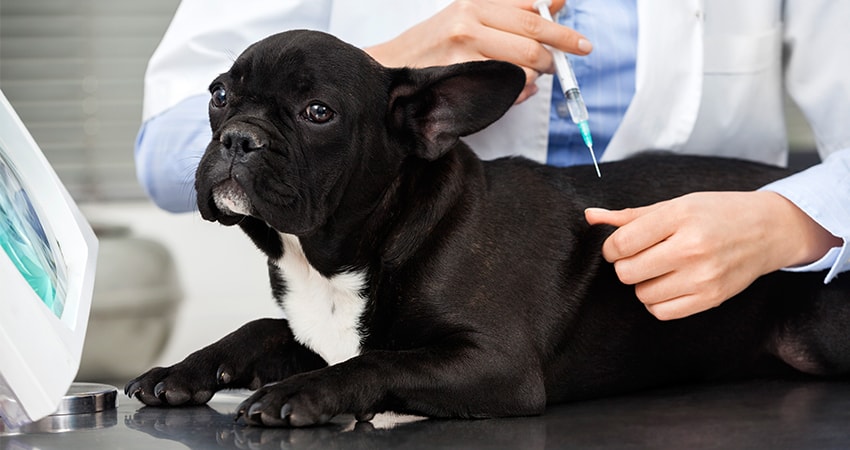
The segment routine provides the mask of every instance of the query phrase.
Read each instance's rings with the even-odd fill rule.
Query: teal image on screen
[[[17,269],[33,290],[44,303],[57,317],[61,318],[64,308],[64,280],[54,258],[49,239],[20,180],[5,155],[4,151],[0,147],[0,246]]]

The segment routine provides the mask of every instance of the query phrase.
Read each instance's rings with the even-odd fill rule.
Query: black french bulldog
[[[612,228],[587,225],[582,212],[586,207],[633,208],[699,190],[752,190],[787,174],[781,169],[733,160],[650,155],[602,165],[603,181],[588,167],[554,168],[513,157],[483,163],[459,138],[487,127],[509,108],[524,85],[523,71],[508,63],[489,61],[420,69],[382,67],[362,51],[320,32],[293,31],[271,36],[247,49],[211,86],[210,115],[213,137],[197,170],[198,207],[204,219],[241,227],[267,256],[273,294],[289,319],[257,319],[171,367],[155,368],[129,382],[124,391],[149,405],[205,404],[217,390],[232,388],[258,389],[237,411],[246,423],[273,426],[300,426],[323,423],[344,412],[366,421],[376,413],[388,410],[437,417],[475,418],[541,414],[548,404],[620,393],[674,383],[799,372],[838,377],[850,371],[850,287],[844,279],[823,285],[823,273],[772,273],[757,280],[750,288],[715,309],[681,320],[662,322],[651,316],[601,256],[601,244]]]

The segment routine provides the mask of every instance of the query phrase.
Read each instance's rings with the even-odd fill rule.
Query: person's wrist
[[[387,49],[388,43],[383,43],[372,46],[364,48],[363,50],[379,63],[384,66],[389,67],[398,67],[398,64],[392,64],[390,55],[393,53]]]
[[[759,191],[772,205],[770,210],[776,218],[780,221],[779,232],[780,245],[789,250],[778,268],[800,266],[812,263],[823,257],[832,247],[841,246],[842,240],[831,234],[790,200],[778,193],[770,191]]]

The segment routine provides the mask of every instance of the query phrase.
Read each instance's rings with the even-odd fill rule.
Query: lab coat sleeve
[[[172,21],[149,62],[145,76],[143,112],[143,122],[135,143],[135,157],[137,177],[144,189],[157,205],[168,211],[177,212],[192,211],[195,207],[194,171],[211,137],[207,116],[208,84],[219,74],[227,70],[239,54],[251,44],[269,35],[290,29],[309,29],[326,30],[331,13],[332,0],[245,0],[238,2],[223,0],[183,0],[178,7]]]
[[[157,206],[167,211],[176,213],[193,211],[196,206],[194,183],[195,170],[212,136],[206,112],[210,95],[203,94],[190,97],[143,123],[138,134],[135,145],[135,160],[137,177],[144,190]]]
[[[219,74],[227,70],[238,55],[251,44],[272,34],[286,30],[303,28],[308,29],[327,30],[332,6],[331,0],[243,0],[239,2],[224,0],[183,0],[178,7],[173,18],[160,43],[149,61],[145,76],[143,120],[147,120],[188,97],[205,92],[210,82]]]
[[[785,269],[792,271],[815,271],[828,270],[824,283],[828,283],[840,273],[850,269],[850,195],[850,148],[833,153],[822,163],[792,176],[767,185],[762,189],[777,192],[791,201],[825,229],[843,240],[842,246],[833,248],[821,259],[811,264]]]
[[[850,149],[850,60],[846,55],[846,47],[840,43],[850,41],[850,30],[846,25],[846,18],[850,16],[850,2],[838,2],[830,0],[786,0],[784,13],[785,33],[784,40],[788,56],[785,76],[788,92],[806,117],[814,133],[818,151],[824,162],[803,172],[764,187],[786,197],[829,232],[843,240],[843,245],[832,249],[820,260],[805,266],[785,269],[799,271],[816,271],[829,269],[824,282],[829,282],[839,273],[850,269]]]

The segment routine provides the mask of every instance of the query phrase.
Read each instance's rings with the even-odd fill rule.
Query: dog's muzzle
[[[256,118],[246,117],[239,117],[224,126],[219,139],[222,160],[226,161],[229,166],[228,172],[233,176],[233,166],[245,164],[253,152],[267,148],[268,140],[262,127],[252,121]],[[250,215],[252,211],[252,202],[243,188],[235,178],[228,178],[212,188],[212,197],[215,205],[224,215]]]
[[[216,206],[222,213],[234,215],[250,215],[252,210],[252,205],[250,199],[242,188],[234,179],[227,179],[213,188],[213,199]]]

